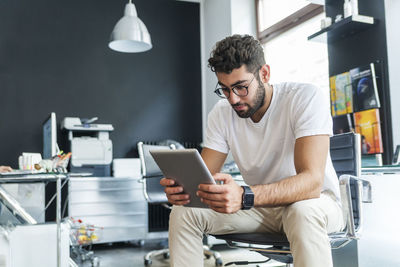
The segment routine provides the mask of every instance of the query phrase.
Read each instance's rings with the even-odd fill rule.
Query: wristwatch
[[[254,194],[250,187],[248,186],[242,186],[242,187],[244,190],[242,197],[242,210],[247,210],[252,208],[253,206],[254,208]]]

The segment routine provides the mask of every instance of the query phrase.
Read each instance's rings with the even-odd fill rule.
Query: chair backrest
[[[174,146],[146,144],[140,141],[137,145],[139,157],[141,162],[141,172],[144,179],[143,193],[148,203],[148,232],[163,232],[168,230],[170,209],[165,208],[165,204],[168,200],[165,194],[164,189],[160,184],[160,180],[163,178],[163,174],[154,160],[150,153],[151,150],[168,149],[173,149]]]
[[[335,135],[330,138],[330,153],[332,161],[334,167],[338,177],[339,177],[343,174],[353,175],[358,177],[361,173],[361,150],[360,146],[361,142],[360,135],[350,132],[352,133],[347,133]]]
[[[150,153],[151,150],[157,150],[164,149],[166,150],[171,149],[174,147],[163,145],[156,145],[146,144],[142,142],[139,142],[137,146],[138,146],[138,150],[139,156],[141,163],[141,170],[143,178],[148,178],[162,176],[162,173],[158,166],[154,160]]]
[[[163,177],[162,171],[161,171],[156,163],[150,153],[151,150],[170,149],[174,149],[174,146],[162,145],[146,144],[140,141],[137,146],[138,148],[139,157],[141,162],[141,168],[142,176],[144,179],[144,194],[147,201],[151,204],[156,204],[167,203],[168,201],[164,191],[164,187],[160,185],[160,181]]]
[[[333,165],[340,181],[342,204],[344,209],[343,214],[346,225],[346,231],[350,232],[351,235],[355,235],[359,228],[361,217],[361,195],[359,182],[355,179],[351,179],[348,175],[352,176],[359,177],[361,173],[361,149],[360,145],[361,139],[359,134],[351,133],[345,133],[332,136],[330,139],[330,152]],[[351,195],[351,201],[347,196]]]

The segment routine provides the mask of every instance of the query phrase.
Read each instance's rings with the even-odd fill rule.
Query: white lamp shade
[[[125,15],[117,23],[114,28],[110,38],[109,47],[115,51],[131,53],[139,52],[143,52],[151,49],[152,45],[150,35],[145,25],[137,16],[135,7],[132,3],[128,3],[125,8]]]

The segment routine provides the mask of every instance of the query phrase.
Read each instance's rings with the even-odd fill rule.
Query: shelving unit
[[[358,15],[354,15],[341,20],[341,21],[334,23],[328,27],[321,30],[309,36],[307,40],[311,41],[326,42],[331,43],[341,39],[343,39],[369,28],[376,24],[377,20],[372,17],[368,16]]]

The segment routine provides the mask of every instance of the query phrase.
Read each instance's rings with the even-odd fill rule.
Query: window
[[[275,24],[309,4],[309,1],[303,0],[259,0],[259,9],[266,12],[259,12],[259,28],[263,30]]]
[[[267,64],[271,66],[271,83],[277,83],[287,81],[311,83],[323,89],[329,97],[329,80],[328,61],[327,44],[310,41],[306,38],[320,29],[320,20],[326,16],[321,5],[309,4],[309,1],[293,0],[258,0],[258,20],[259,31],[258,36],[263,45],[266,58]]]

